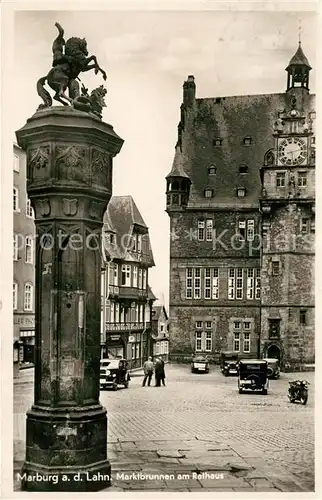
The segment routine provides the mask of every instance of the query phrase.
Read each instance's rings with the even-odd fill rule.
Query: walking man
[[[160,359],[162,367],[161,372],[161,381],[164,387],[165,385],[165,368],[164,370],[165,363],[162,355],[161,354]]]
[[[146,383],[147,379],[148,381],[148,386],[150,386],[151,381],[154,369],[153,365],[152,358],[153,357],[149,356],[147,362],[146,360],[143,366],[144,373],[144,377],[142,385],[144,387]]]
[[[155,385],[156,387],[160,387],[162,380],[162,384],[165,386],[165,380],[164,362],[161,356],[157,358],[155,364]]]

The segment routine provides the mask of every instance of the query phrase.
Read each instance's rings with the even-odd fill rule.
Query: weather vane
[[[299,45],[301,45],[301,33],[302,29],[301,24],[301,19],[299,19],[299,26],[298,30],[299,40]]]

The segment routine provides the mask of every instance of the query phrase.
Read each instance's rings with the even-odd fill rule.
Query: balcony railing
[[[118,323],[112,322],[106,322],[105,327],[106,325],[106,332],[116,332],[114,331],[121,332],[128,331],[132,332],[139,331],[152,327],[150,322],[122,322]]]
[[[147,289],[139,289],[134,287],[122,286],[109,285],[109,296],[113,296],[116,297],[133,299],[142,298],[146,298],[147,296]]]

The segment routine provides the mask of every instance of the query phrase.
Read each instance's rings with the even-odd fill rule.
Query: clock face
[[[278,150],[279,160],[283,165],[299,165],[305,162],[306,158],[307,148],[305,140],[298,138],[294,137],[290,137],[282,140],[279,144]]]

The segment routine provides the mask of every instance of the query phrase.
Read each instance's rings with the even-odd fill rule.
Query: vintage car
[[[239,394],[245,391],[259,391],[266,396],[269,383],[268,382],[268,366],[266,360],[248,359],[241,359],[239,362],[239,369],[238,386]]]
[[[193,357],[191,364],[191,372],[194,373],[200,372],[209,373],[209,362],[208,358],[200,355],[201,356],[197,356]]]
[[[130,377],[127,361],[124,359],[101,359],[100,370],[100,389],[112,388],[113,390],[117,390],[119,385],[122,385],[126,388],[128,388]]]
[[[280,376],[280,364],[278,359],[276,358],[265,358],[263,359],[267,362],[268,368],[268,377],[274,379],[278,379]]]
[[[226,376],[233,374],[237,375],[238,373],[238,353],[229,351],[225,351],[227,352],[221,352],[220,355],[220,364],[222,373]]]

